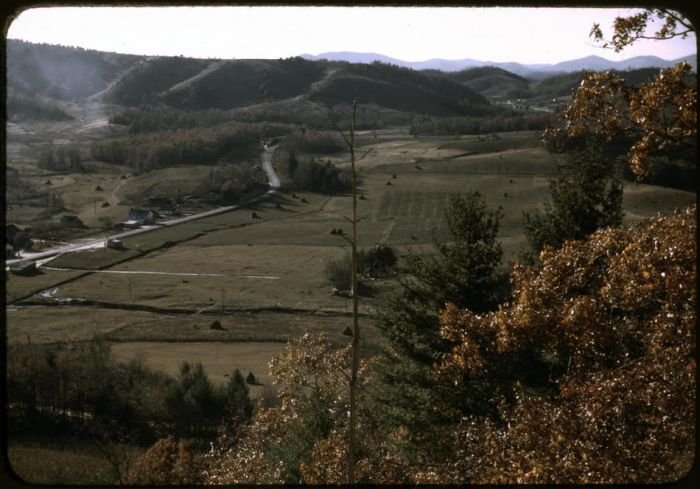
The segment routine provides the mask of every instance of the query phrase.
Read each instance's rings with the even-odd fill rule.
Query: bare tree
[[[360,336],[358,316],[358,301],[359,297],[357,279],[357,225],[358,221],[357,214],[357,184],[355,160],[355,122],[358,99],[357,92],[352,103],[351,123],[349,137],[336,125],[337,129],[343,138],[350,151],[352,179],[352,216],[350,220],[352,227],[352,234],[350,239],[352,263],[352,281],[351,290],[353,306],[352,353],[351,373],[349,385],[350,395],[349,444],[348,451],[348,484],[355,483],[355,458],[356,446],[357,382],[359,363],[359,356]]]

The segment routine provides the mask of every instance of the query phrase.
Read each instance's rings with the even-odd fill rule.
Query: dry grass
[[[351,305],[348,299],[336,298],[349,315],[304,314],[289,312],[259,312],[217,313],[216,309],[204,314],[166,314],[133,310],[67,306],[21,308],[7,314],[7,344],[74,342],[89,341],[96,337],[119,343],[139,341],[179,342],[237,342],[242,343],[255,341],[284,343],[293,337],[300,336],[307,330],[326,333],[330,341],[344,345],[349,339],[341,333],[353,322],[350,316]],[[366,347],[375,352],[382,342],[373,320],[362,316],[360,320]],[[220,321],[222,330],[209,328],[213,321]]]
[[[43,306],[25,307],[7,312],[7,344],[24,343],[28,342],[37,343],[75,342],[92,340],[96,336],[103,335],[127,326],[137,325],[144,321],[153,318],[151,314],[137,311],[103,310],[93,308],[60,306],[47,307]]]
[[[60,446],[52,447],[42,447],[21,442],[9,442],[7,454],[9,463],[15,475],[27,484],[58,485],[85,485],[89,486],[117,484],[111,466],[108,461],[98,455],[88,446],[74,446],[69,449]],[[144,450],[134,449],[134,453],[140,453]]]
[[[245,377],[250,371],[254,374],[258,382],[262,384],[270,384],[271,380],[268,374],[268,364],[272,357],[279,354],[285,350],[287,343],[259,342],[229,343],[213,342],[192,342],[184,343],[162,342],[132,342],[113,344],[111,350],[114,358],[120,361],[127,362],[134,358],[142,358],[148,367],[176,376],[180,366],[184,361],[193,362],[201,362],[210,379],[215,383],[224,384],[228,380],[227,376],[231,374],[235,369],[239,369]],[[252,394],[255,398],[262,394],[262,386],[252,386]]]
[[[81,272],[69,271],[62,271],[44,270],[40,269],[36,275],[26,276],[15,275],[8,272],[6,276],[6,303],[13,303],[18,299],[32,295],[51,287],[55,284],[81,275]]]

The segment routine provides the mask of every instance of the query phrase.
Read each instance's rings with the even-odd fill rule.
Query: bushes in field
[[[352,274],[352,261],[350,253],[345,253],[340,259],[329,262],[326,267],[326,275],[331,285],[335,288],[341,290],[348,290],[351,288]]]
[[[212,168],[209,172],[208,176],[203,178],[200,183],[199,187],[195,194],[199,194],[202,198],[212,203],[225,204],[233,204],[237,203],[256,192],[265,191],[267,188],[262,172],[256,172],[254,166],[248,163],[243,163],[236,165],[228,165]]]
[[[394,249],[385,245],[378,245],[368,250],[358,250],[358,275],[371,278],[383,278],[393,275],[398,260]],[[350,290],[352,267],[351,255],[347,253],[337,260],[328,262],[326,269],[326,274],[332,286],[341,290]]]
[[[351,188],[352,184],[350,171],[346,169],[339,169],[329,162],[324,163],[311,159],[304,159],[294,164],[297,158],[292,155],[290,158],[290,169],[295,168],[291,174],[292,188],[299,190],[304,190],[332,194],[347,191]]]
[[[339,139],[332,133],[303,130],[300,134],[295,133],[285,137],[274,157],[283,175],[291,188],[298,190],[304,190],[325,193],[337,193],[347,191],[351,188],[351,176],[349,169],[339,169],[329,161],[323,162],[308,154],[331,154],[341,151],[343,147]]]

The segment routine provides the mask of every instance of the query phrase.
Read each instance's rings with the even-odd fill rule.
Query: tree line
[[[300,131],[288,134],[280,144],[273,157],[286,183],[291,189],[311,191],[331,194],[348,191],[351,187],[351,176],[349,170],[338,168],[328,160],[324,162],[320,158],[308,155],[309,153],[327,155],[340,152],[342,148],[338,139],[332,132],[308,130],[302,127]]]
[[[260,140],[282,135],[289,131],[287,127],[273,124],[257,124],[229,123],[209,128],[199,128],[141,134],[93,143],[90,148],[92,158],[101,161],[129,166],[140,172],[176,165],[189,164],[213,164],[222,160],[231,161],[241,161],[258,156],[260,149]]]
[[[440,135],[485,134],[496,132],[521,131],[528,130],[544,130],[556,121],[556,115],[551,113],[539,114],[526,114],[500,113],[495,115],[477,117],[473,116],[453,117],[437,117],[413,118],[410,125],[409,133],[413,135],[422,134]]]
[[[70,431],[88,439],[94,436],[106,442],[118,441],[147,446],[168,435],[205,441],[214,439],[221,425],[233,428],[251,417],[254,409],[246,380],[238,369],[232,371],[226,386],[217,386],[212,383],[201,364],[184,362],[174,378],[145,366],[140,359],[124,364],[113,359],[108,343],[96,340],[80,344],[62,345],[13,345],[8,348],[7,364],[8,380],[7,386],[10,435],[35,436],[60,435]]]
[[[52,171],[63,172],[81,172],[84,170],[81,153],[78,145],[73,144],[65,145],[57,145],[51,144],[43,148],[39,155],[37,163],[39,167]]]

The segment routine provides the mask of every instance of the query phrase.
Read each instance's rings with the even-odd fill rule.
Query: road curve
[[[220,207],[207,211],[167,221],[160,222],[156,225],[144,226],[137,229],[122,232],[108,236],[79,243],[73,243],[34,253],[25,252],[21,254],[21,258],[6,260],[6,266],[12,266],[27,262],[41,260],[65,253],[95,248],[104,247],[108,239],[120,239],[159,229],[163,226],[171,226],[235,210],[243,206],[260,201],[276,193],[280,187],[280,179],[271,163],[271,157],[277,146],[266,146],[261,155],[262,167],[266,174],[268,179],[269,190],[264,194],[240,204]]]

